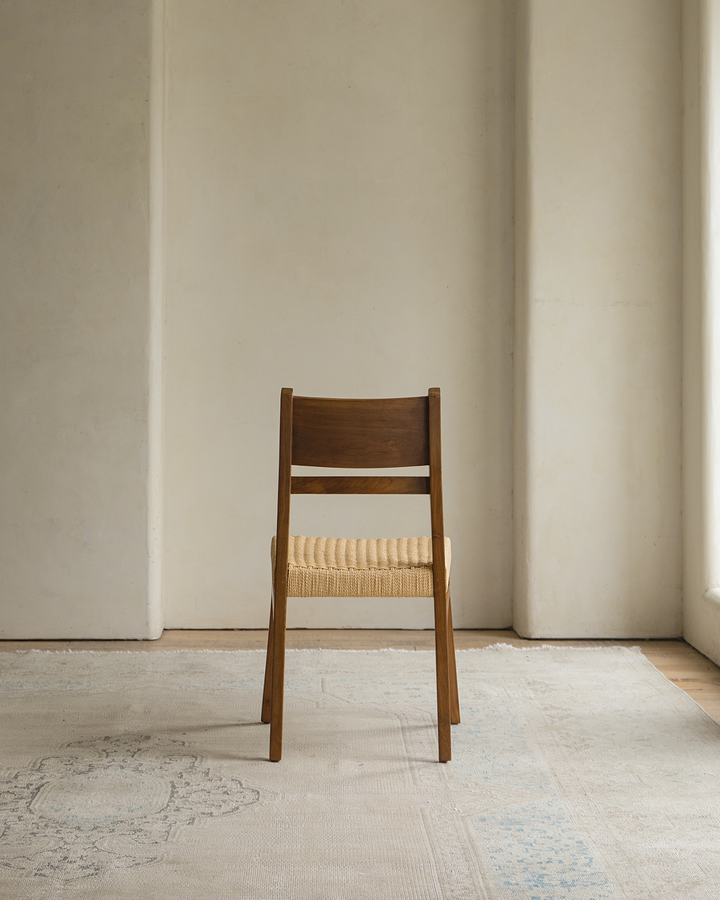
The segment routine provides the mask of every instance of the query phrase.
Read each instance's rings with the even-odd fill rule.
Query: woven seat
[[[375,539],[353,539],[295,536],[289,536],[287,589],[289,597],[433,597],[432,544],[430,537]],[[446,586],[449,586],[451,550],[450,538],[445,537]],[[272,538],[271,549],[273,572],[275,568],[276,538]]]

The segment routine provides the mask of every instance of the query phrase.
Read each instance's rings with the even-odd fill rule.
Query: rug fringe
[[[169,650],[142,649],[126,650],[79,650],[70,648],[63,650],[47,650],[35,648],[11,651],[16,654],[39,654],[62,655],[94,654],[101,655],[111,654],[130,655],[138,653],[150,653],[163,655],[184,654],[227,654],[231,653],[248,654],[266,654],[266,648],[254,648],[227,650],[182,648]],[[628,647],[614,645],[598,647],[578,647],[550,644],[542,644],[530,647],[524,646],[519,647],[511,644],[501,642],[484,647],[457,649],[456,654],[473,654],[491,651],[516,651],[524,653],[551,650],[571,650],[581,652],[604,652],[611,651],[644,655],[639,644]],[[346,654],[391,653],[391,654],[420,653],[435,654],[435,649],[380,648],[370,649],[342,649],[326,647],[313,647],[311,648],[288,648],[285,653],[311,653],[319,651]]]

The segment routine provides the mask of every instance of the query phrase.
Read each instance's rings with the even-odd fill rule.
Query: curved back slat
[[[293,401],[292,426],[292,465],[345,468],[375,468],[421,466],[430,464],[428,409],[428,397],[371,400],[312,398],[294,396]]]

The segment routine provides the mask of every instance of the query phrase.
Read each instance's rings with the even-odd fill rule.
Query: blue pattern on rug
[[[584,831],[575,825],[548,774],[545,762],[537,758],[525,737],[525,724],[515,710],[512,699],[504,690],[501,680],[487,679],[483,685],[484,701],[483,706],[463,707],[463,727],[455,730],[454,766],[459,774],[495,787],[501,785],[509,792],[527,793],[535,799],[490,810],[469,820],[471,830],[488,861],[487,875],[500,895],[513,900],[557,900],[562,897],[577,900],[605,900],[616,896],[602,862],[587,844]]]

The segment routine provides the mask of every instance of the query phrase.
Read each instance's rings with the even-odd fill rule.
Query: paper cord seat
[[[290,597],[433,597],[432,542],[429,536],[406,538],[354,539],[298,536],[290,535],[289,539],[287,589]],[[450,585],[451,540],[445,536],[445,549],[446,587]],[[273,574],[275,569],[276,540],[273,536],[271,547]]]

